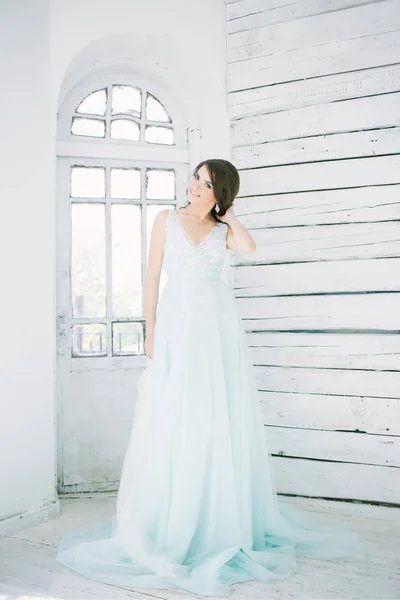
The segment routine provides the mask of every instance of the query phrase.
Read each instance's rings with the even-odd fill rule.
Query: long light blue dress
[[[95,580],[129,589],[182,589],[202,595],[228,596],[232,584],[249,580],[269,581],[287,576],[293,571],[296,555],[326,558],[359,557],[363,552],[362,544],[353,532],[322,529],[312,524],[304,513],[278,504],[267,447],[260,404],[251,357],[243,324],[230,286],[222,280],[221,273],[226,251],[227,224],[221,222],[197,245],[190,239],[177,211],[171,209],[167,215],[163,265],[168,277],[157,308],[153,353],[140,377],[130,438],[124,460],[114,516],[107,523],[97,523],[66,534],[59,545],[57,559],[69,568]]]

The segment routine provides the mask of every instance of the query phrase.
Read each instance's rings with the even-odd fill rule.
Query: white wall
[[[230,154],[229,121],[226,108],[226,28],[225,5],[223,0],[174,0],[167,3],[160,0],[150,0],[146,2],[123,0],[88,0],[84,2],[77,0],[52,0],[50,16],[50,45],[52,92],[52,101],[56,101],[60,88],[62,100],[67,87],[101,63],[118,58],[125,59],[136,69],[166,86],[179,95],[195,127],[200,127],[203,135],[201,158],[214,156],[225,156]]]
[[[253,255],[234,257],[236,291],[249,334],[265,414],[266,433],[274,459],[280,493],[400,503],[400,343],[399,339],[400,205],[399,113],[400,87],[400,3],[396,0],[373,2],[365,0],[303,0],[285,4],[276,0],[242,0],[227,3],[229,109],[232,125],[233,160],[241,170],[242,185],[236,213],[253,233],[259,248]]]
[[[48,8],[45,0],[17,1],[0,4],[0,40],[1,50],[0,73],[2,89],[0,96],[1,141],[0,146],[0,185],[1,207],[0,229],[1,293],[0,461],[0,532],[5,532],[29,525],[57,511],[55,480],[54,340],[54,158],[55,113],[49,102]]]
[[[2,249],[2,350],[0,452],[0,515],[4,533],[25,526],[18,516],[30,511],[35,519],[44,518],[56,505],[56,467],[55,450],[56,400],[54,392],[55,312],[55,191],[56,118],[59,105],[70,88],[101,65],[120,59],[122,64],[132,66],[174,92],[180,99],[189,127],[200,129],[199,145],[192,157],[193,162],[209,157],[230,158],[230,129],[226,103],[226,21],[224,0],[175,0],[167,3],[161,1],[96,0],[79,1],[9,0],[2,3],[0,9],[2,56],[2,81],[7,92],[1,95],[2,110],[1,171],[0,185],[3,212],[0,222]],[[121,412],[121,425],[128,426],[124,408]],[[95,406],[95,399],[84,395],[89,407]]]

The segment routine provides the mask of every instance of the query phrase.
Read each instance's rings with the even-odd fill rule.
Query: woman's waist
[[[171,293],[179,292],[180,293],[197,293],[201,290],[224,290],[228,289],[231,290],[231,286],[227,282],[222,279],[221,274],[198,276],[200,275],[190,277],[184,274],[168,276],[164,289],[164,292]]]
[[[216,270],[204,269],[188,269],[190,270],[181,269],[183,270],[167,273],[167,281],[171,283],[191,283],[213,281],[222,281],[222,275],[220,270]]]

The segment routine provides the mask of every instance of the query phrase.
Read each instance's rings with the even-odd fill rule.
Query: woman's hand
[[[144,347],[147,358],[152,359],[153,357],[154,335],[155,334],[147,334],[145,338]]]
[[[235,252],[243,253],[254,252],[256,249],[256,244],[253,238],[248,231],[235,215],[233,211],[233,205],[226,210],[225,215],[219,217],[221,221],[225,222],[228,226],[228,230],[226,238],[226,247]]]
[[[218,216],[218,219],[228,224],[234,219],[236,219],[233,209],[233,206],[232,206],[228,208],[225,214],[226,215],[220,216],[217,212]]]

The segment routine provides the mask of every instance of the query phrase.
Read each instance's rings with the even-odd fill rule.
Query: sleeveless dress
[[[269,581],[286,577],[293,571],[296,555],[320,558],[360,557],[364,547],[353,532],[316,527],[302,511],[278,503],[266,441],[261,409],[250,352],[232,288],[220,278],[226,251],[227,224],[219,222],[198,245],[190,239],[176,211],[171,209],[167,214],[163,263],[168,279],[159,299],[154,334],[153,356],[140,376],[130,438],[123,464],[115,511],[110,521],[94,524],[66,534],[58,547],[57,561],[89,578],[128,589],[181,589],[201,595],[228,596],[232,584],[249,580]]]

